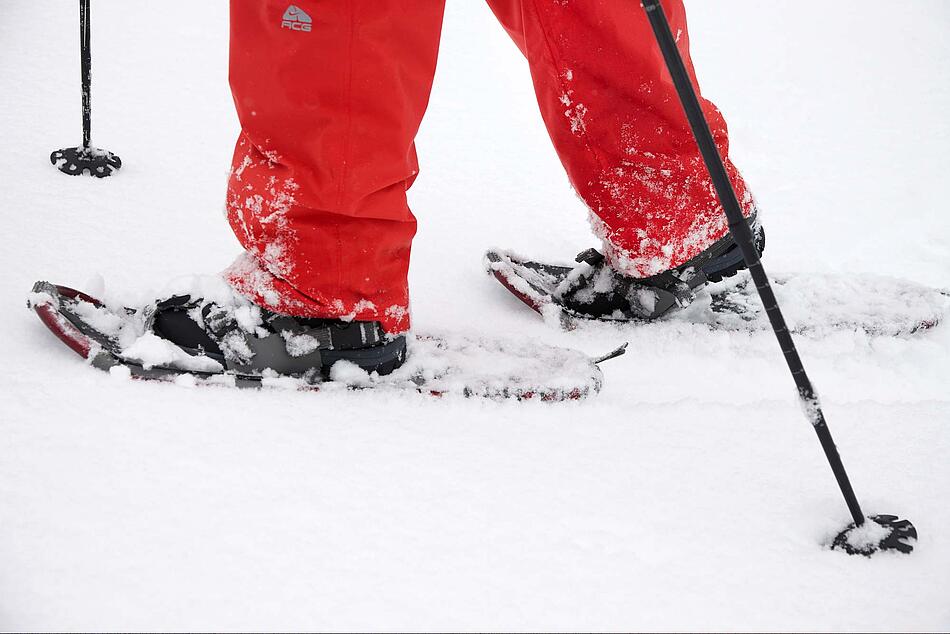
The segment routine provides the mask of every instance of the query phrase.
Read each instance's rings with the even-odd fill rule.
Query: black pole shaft
[[[91,145],[91,36],[90,13],[90,0],[80,0],[80,30],[81,64],[82,106],[83,140],[83,147],[88,149]]]
[[[806,373],[754,244],[753,232],[743,216],[741,208],[694,88],[659,0],[642,0],[642,4],[652,27],[704,161],[727,217],[729,229],[742,254],[756,287],[797,388],[805,412],[814,428],[856,525],[864,524],[864,516],[830,432],[816,393]]]

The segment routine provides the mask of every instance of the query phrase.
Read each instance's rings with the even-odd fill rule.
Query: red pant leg
[[[593,229],[603,240],[608,261],[616,268],[639,278],[662,272],[690,259],[728,231],[726,222],[642,7],[636,0],[488,0],[494,12],[527,57],[544,121],[572,184],[591,209]],[[663,4],[691,74],[695,76],[689,56],[689,42],[682,0],[664,0]],[[728,137],[725,121],[713,104],[703,100],[704,109],[723,157],[728,157]],[[727,160],[727,168],[748,216],[754,208],[752,197],[734,166]]]
[[[293,0],[294,11],[287,0],[231,0],[230,84],[243,131],[236,146],[227,199],[228,220],[246,252],[227,273],[236,289],[274,311],[302,316],[380,320],[389,333],[405,330],[409,326],[407,276],[411,241],[417,224],[406,203],[406,192],[418,170],[413,141],[427,104],[437,56],[444,0]]]

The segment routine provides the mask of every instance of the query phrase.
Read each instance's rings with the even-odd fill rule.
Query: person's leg
[[[595,0],[571,3],[558,0],[489,0],[490,6],[529,62],[541,112],[555,147],[575,189],[591,209],[594,230],[604,241],[605,254],[612,268],[635,277],[647,277],[681,265],[726,234],[728,227],[640,2],[633,0]],[[688,33],[682,0],[664,0],[663,4],[691,74]],[[704,100],[704,108],[723,156],[728,156],[728,137],[725,121],[713,104]],[[752,197],[734,166],[727,160],[727,167],[748,216],[754,209]]]
[[[272,311],[299,316],[381,321],[388,333],[405,331],[409,324],[407,276],[411,242],[417,224],[406,203],[406,192],[418,171],[413,141],[427,104],[437,56],[444,0],[409,2],[402,0],[295,0],[289,9],[287,0],[231,0],[230,82],[242,130],[236,147],[227,198],[227,218],[246,252],[226,273],[235,289]]]

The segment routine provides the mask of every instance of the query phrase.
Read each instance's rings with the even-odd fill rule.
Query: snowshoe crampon
[[[365,389],[415,392],[439,396],[448,395],[502,399],[553,401],[578,400],[594,395],[601,389],[603,378],[597,363],[617,355],[620,351],[595,360],[577,351],[550,346],[533,340],[513,341],[445,334],[407,336],[408,353],[399,368],[389,374],[368,373],[355,364],[344,361],[334,363],[326,377],[317,372],[298,375],[283,375],[266,369],[256,373],[235,371],[224,366],[219,360],[181,348],[157,336],[147,328],[146,311],[110,306],[80,291],[37,281],[27,303],[51,332],[94,367],[135,378],[242,387],[268,387],[310,390]],[[161,363],[152,354],[147,362],[141,353],[150,347],[161,347]]]
[[[771,282],[792,330],[798,334],[817,337],[833,331],[858,331],[873,336],[904,336],[932,329],[943,321],[950,310],[950,293],[900,279],[871,275],[802,274],[778,274]],[[558,289],[576,267],[534,261],[507,251],[491,250],[486,253],[485,264],[489,273],[516,297],[551,323],[571,330],[590,318],[563,305],[558,298]],[[690,304],[660,317],[656,322],[682,322],[704,324],[716,329],[735,331],[766,330],[771,326],[748,274],[739,273],[733,277],[704,285]],[[649,322],[619,315],[601,317],[599,321],[616,321]]]

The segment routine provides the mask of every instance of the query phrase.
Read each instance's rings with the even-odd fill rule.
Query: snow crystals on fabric
[[[402,305],[391,305],[385,309],[384,313],[391,321],[399,323],[406,323],[409,316],[409,307]]]
[[[299,205],[300,186],[293,176],[293,170],[283,164],[278,154],[243,135],[239,142],[228,190],[227,212],[229,221],[245,251],[224,273],[237,291],[274,312],[296,316],[336,318],[344,321],[380,319],[385,306],[378,306],[366,296],[361,297],[342,291],[339,297],[332,288],[322,292],[308,286],[305,281],[313,276],[311,267],[319,264],[308,261],[294,222],[303,220],[294,216]],[[402,317],[387,324],[393,331],[408,327],[407,309],[400,305],[396,311]]]
[[[571,132],[576,135],[583,134],[586,130],[586,123],[585,118],[588,112],[587,106],[582,103],[578,102],[573,98],[574,90],[566,87],[566,84],[573,81],[574,75],[572,70],[567,69],[561,73],[562,82],[565,86],[565,90],[560,97],[560,101],[566,108],[564,115],[567,119],[570,125]]]
[[[255,147],[247,138],[242,138],[237,147],[245,149],[245,155],[232,171],[232,181],[229,187],[227,206],[229,220],[241,238],[245,247],[257,257],[273,275],[285,278],[292,274],[294,265],[293,250],[297,237],[290,225],[288,216],[296,202],[296,194],[300,187],[292,177],[280,177],[275,174],[267,174],[266,170],[274,170],[281,160],[275,151]],[[247,169],[251,168],[249,175],[245,177]],[[262,170],[266,177],[261,176]]]
[[[360,300],[354,304],[347,310],[346,304],[341,300],[333,300],[332,309],[336,318],[346,322],[350,322],[354,320],[358,314],[368,311],[374,312],[378,309],[375,304],[368,300]]]
[[[287,298],[277,290],[275,277],[262,267],[261,263],[256,256],[248,251],[240,254],[232,264],[224,271],[224,275],[239,293],[254,298],[260,298],[268,307],[272,307],[278,312],[291,313],[295,308],[304,309],[303,304],[292,298]]]
[[[631,159],[603,173],[598,184],[597,206],[591,209],[590,224],[595,235],[603,241],[604,254],[612,268],[632,277],[648,277],[671,269],[695,256],[728,232],[728,223],[719,203],[700,157],[662,156],[650,152],[638,153],[634,144],[626,150]],[[745,215],[751,214],[756,205],[750,193],[743,189],[742,207]]]

